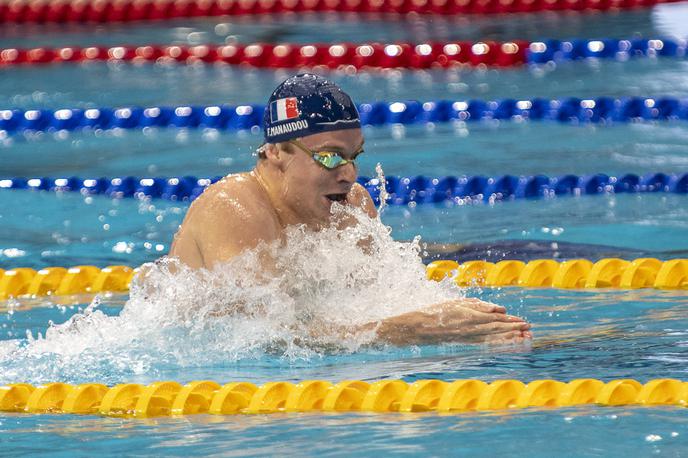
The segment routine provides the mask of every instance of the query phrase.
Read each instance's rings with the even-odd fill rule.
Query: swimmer
[[[372,219],[378,215],[369,193],[357,181],[356,159],[364,152],[364,140],[357,110],[350,97],[334,83],[314,74],[301,74],[289,78],[277,87],[270,97],[264,116],[264,144],[259,148],[257,163],[253,171],[230,175],[209,187],[191,206],[174,240],[169,254],[190,267],[209,269],[265,242],[281,240],[286,227],[303,224],[314,231],[332,223],[331,209],[334,203],[360,208]],[[476,299],[462,298],[424,308],[363,326],[363,330],[375,330],[379,341],[399,345],[452,342],[503,344],[521,342],[531,339],[530,325],[521,318],[507,314],[504,307]]]

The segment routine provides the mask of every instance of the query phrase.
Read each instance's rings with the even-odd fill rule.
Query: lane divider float
[[[294,383],[284,381],[268,382],[260,386],[247,382],[233,382],[222,385],[210,380],[193,381],[183,386],[175,381],[160,381],[149,384],[123,383],[111,387],[98,383],[72,385],[58,382],[35,386],[23,382],[0,387],[0,411],[39,414],[82,414],[132,418],[141,418],[203,414],[222,415],[303,412],[391,412],[408,413],[429,411],[446,414],[476,411],[495,411],[528,408],[562,408],[581,405],[620,406],[636,405],[645,406],[671,405],[685,407],[688,401],[688,384],[677,379],[653,379],[644,384],[632,379],[618,379],[605,383],[596,379],[576,379],[567,383],[549,379],[533,381],[527,384],[517,380],[498,380],[491,383],[470,379],[447,382],[440,380],[420,380],[409,384],[401,380],[383,380],[371,383],[355,380],[348,380],[333,384],[329,381],[311,380]]]
[[[443,100],[423,102],[416,101],[364,103],[357,105],[362,125],[369,126],[428,124],[482,121],[550,121],[571,124],[600,123],[604,124],[649,121],[688,120],[688,99],[666,97],[658,98],[630,97],[617,99],[609,97],[600,97],[593,99],[568,98],[559,100],[538,98],[529,100],[504,99],[492,101],[477,100],[457,101]],[[6,135],[19,133],[91,130],[160,128],[168,127],[193,129],[206,128],[221,130],[242,130],[261,129],[265,105],[255,104],[234,106],[226,105],[162,107],[89,108],[85,109],[4,109],[0,110],[0,134]]]
[[[684,194],[688,193],[688,172],[680,175],[660,173],[651,173],[641,176],[634,174],[615,176],[600,173],[581,176],[570,174],[554,177],[541,175],[529,176],[504,175],[495,177],[477,176],[450,176],[434,178],[423,176],[401,177],[389,176],[385,178],[385,188],[389,195],[387,203],[391,205],[403,205],[453,203],[457,204],[500,201],[527,198],[553,198],[558,196],[603,195],[619,193],[642,193],[665,192]],[[0,178],[0,190],[5,189],[62,192],[79,192],[84,195],[103,195],[113,198],[135,198],[140,199],[159,198],[176,201],[192,201],[199,197],[210,184],[219,181],[222,177],[199,178],[194,176],[143,178],[129,176],[113,178],[81,178],[77,177],[55,178]],[[361,176],[356,180],[367,189],[375,202],[379,203],[380,179]]]
[[[597,288],[635,289],[642,288],[671,289],[688,289],[688,259],[678,259],[662,261],[655,258],[640,258],[630,261],[617,258],[605,258],[593,263],[585,259],[573,259],[560,262],[550,259],[539,259],[526,262],[515,260],[505,260],[495,263],[478,260],[468,261],[460,264],[451,260],[434,261],[427,266],[426,274],[428,279],[439,281],[447,277],[451,278],[460,286],[477,286],[498,287],[507,286],[566,289]]]
[[[634,39],[598,39],[548,40],[533,42],[518,40],[503,42],[490,41],[478,42],[461,41],[412,43],[404,42],[385,43],[375,42],[368,43],[302,44],[282,43],[272,44],[262,43],[221,45],[209,44],[189,46],[180,45],[95,46],[49,48],[45,47],[0,49],[0,67],[68,63],[103,62],[121,62],[195,65],[199,63],[237,65],[261,68],[303,68],[324,67],[332,70],[343,69],[371,70],[396,68],[413,69],[446,68],[468,65],[506,67],[591,58],[613,59],[624,61],[632,57],[662,57],[685,58],[687,40],[667,38]]]
[[[539,259],[526,262],[515,260],[505,260],[495,263],[478,260],[467,261],[460,264],[451,260],[434,261],[426,267],[427,279],[439,281],[449,276],[460,286],[502,287],[506,286],[567,289],[600,288],[634,289],[641,288],[672,289],[688,289],[688,259],[677,259],[662,261],[655,258],[641,258],[630,261],[614,258],[605,258],[593,263],[585,259],[574,259],[561,262],[550,259]],[[0,269],[0,301],[13,297],[37,297],[51,295],[59,296],[76,294],[108,292],[126,293],[132,280],[139,269],[125,266],[111,266],[101,269],[88,265],[71,267],[48,267],[39,270],[23,267],[5,270]]]
[[[123,293],[128,291],[131,281],[138,270],[127,266],[117,265],[108,266],[102,269],[91,265],[81,265],[72,267],[47,267],[39,270],[23,267],[4,270],[0,268],[0,300],[5,300],[11,297],[38,297],[52,295],[60,296],[77,294],[110,292]]]
[[[273,44],[262,43],[219,45],[208,44],[191,46],[180,45],[100,46],[49,48],[43,47],[29,49],[15,48],[0,49],[0,68],[4,66],[106,61],[110,62],[195,64],[200,63],[237,65],[264,68],[309,68],[322,66],[332,69],[354,68],[359,69],[404,68],[426,69],[431,68],[443,68],[466,65],[515,66],[525,63],[530,44],[522,41],[500,43],[496,42],[480,42],[474,43],[464,41],[447,43],[383,43],[293,44],[289,43]]]
[[[277,0],[106,0],[97,2],[74,0],[15,0],[0,2],[0,23],[106,23],[205,17],[268,14],[291,12],[395,13],[400,14],[414,13],[448,15],[473,14],[493,14],[546,11],[618,10],[652,6],[656,4],[676,2],[680,0],[515,0],[509,1],[487,0]]]

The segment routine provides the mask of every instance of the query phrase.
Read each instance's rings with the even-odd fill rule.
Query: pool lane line
[[[633,379],[617,379],[606,382],[590,378],[565,382],[547,379],[527,383],[517,380],[497,380],[490,383],[472,379],[447,382],[440,380],[419,380],[410,384],[402,380],[383,380],[372,382],[348,380],[337,383],[321,380],[308,380],[295,383],[284,381],[267,382],[259,386],[249,382],[233,382],[222,385],[210,380],[198,380],[182,385],[174,381],[161,381],[148,384],[124,383],[109,387],[100,383],[73,385],[58,382],[34,386],[23,382],[0,387],[0,412],[43,414],[80,414],[132,418],[145,418],[207,414],[216,415],[315,412],[340,412],[399,413],[432,412],[443,414],[490,411],[502,413],[525,408],[562,408],[592,404],[600,406],[669,406],[686,407],[688,400],[688,383],[674,379],[654,379],[643,384]]]
[[[69,267],[49,267],[37,270],[30,268],[22,267],[4,270],[0,267],[0,301],[13,297],[18,298],[23,296],[32,298],[50,296],[66,296],[105,293],[123,293],[129,291],[130,283],[139,269],[120,265],[114,265],[101,268],[90,265],[80,265]]]
[[[531,42],[516,40],[504,42],[490,41],[466,41],[410,43],[406,42],[382,43],[322,43],[304,44],[282,43],[271,44],[259,43],[250,44],[154,45],[12,48],[0,49],[0,71],[3,67],[96,62],[117,62],[197,65],[202,64],[238,65],[243,67],[300,69],[313,68],[336,70],[431,69],[453,68],[467,66],[509,67],[586,59],[614,59],[622,61],[638,57],[660,57],[685,59],[687,40],[670,38],[641,38],[619,39],[596,39],[547,40]]]
[[[603,288],[626,289],[652,288],[659,289],[679,289],[688,290],[688,260],[676,259],[661,261],[655,258],[640,258],[629,261],[617,258],[603,258],[596,262],[584,259],[572,259],[559,262],[552,259],[539,259],[526,262],[515,260],[505,260],[494,263],[480,260],[467,261],[460,264],[452,260],[432,261],[426,268],[427,279],[441,281],[448,277],[459,286],[548,288],[567,289],[596,289]]]
[[[664,261],[654,258],[640,258],[628,261],[617,258],[604,258],[594,263],[585,259],[573,259],[560,262],[552,259],[538,259],[527,262],[516,260],[505,260],[494,263],[481,260],[474,260],[461,263],[451,260],[432,261],[425,269],[428,280],[441,281],[448,278],[460,287],[504,287],[582,289],[612,288],[623,289],[653,288],[657,289],[688,290],[688,259],[673,259]],[[124,293],[128,291],[131,283],[139,269],[118,265],[101,268],[90,265],[67,267],[48,267],[38,270],[22,267],[5,270],[0,268],[0,301],[10,298],[32,298],[48,296],[63,297],[74,295],[103,293],[107,292]]]
[[[495,177],[477,176],[448,176],[435,178],[423,176],[399,177],[391,176],[385,177],[385,188],[389,195],[387,204],[413,206],[420,204],[460,205],[497,202],[528,198],[549,198],[586,195],[606,195],[626,193],[667,193],[688,194],[688,173],[681,174],[649,173],[645,175],[627,174],[615,176],[599,173],[581,176],[570,174],[554,177],[541,175],[529,176],[504,175]],[[76,177],[54,178],[0,178],[0,190],[20,190],[62,192],[78,192],[85,196],[102,195],[112,198],[162,199],[189,203],[199,197],[208,186],[219,181],[222,177],[199,178],[194,176],[143,178],[127,176],[112,178],[82,178]],[[380,179],[361,176],[356,181],[367,189],[375,203],[379,205]]]
[[[510,13],[525,13],[543,11],[571,11],[586,12],[643,8],[664,3],[671,3],[679,0],[515,0],[507,2],[498,0],[436,0],[424,1],[402,0],[202,0],[111,0],[96,2],[85,2],[77,0],[54,1],[18,0],[10,2],[0,2],[0,23],[35,24],[58,23],[119,23],[139,21],[159,21],[189,18],[276,14],[285,13],[323,12],[396,14],[462,15],[471,14],[484,15]]]
[[[669,97],[633,97],[615,98],[611,97],[583,98],[571,97],[562,99],[548,99],[540,98],[519,100],[515,99],[484,100],[476,99],[454,101],[450,100],[420,101],[411,100],[390,102],[382,101],[358,104],[358,109],[362,126],[433,125],[447,123],[458,124],[472,122],[506,122],[545,121],[576,125],[594,124],[600,126],[643,121],[688,121],[688,99]],[[210,129],[236,131],[249,130],[260,131],[263,122],[264,104],[247,105],[169,106],[111,108],[107,107],[79,109],[0,109],[0,140],[19,134],[31,134],[36,132],[95,131],[114,129],[133,129],[140,130],[158,128]]]

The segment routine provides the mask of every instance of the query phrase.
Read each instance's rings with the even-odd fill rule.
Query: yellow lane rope
[[[669,289],[688,289],[688,259],[678,259],[663,261],[653,258],[641,258],[630,261],[614,258],[604,258],[594,263],[584,259],[576,259],[560,262],[549,259],[533,260],[527,263],[515,260],[506,260],[495,263],[480,261],[469,261],[459,264],[454,261],[436,261],[427,266],[427,275],[429,279],[440,280],[447,276],[452,276],[459,286],[510,286],[552,288],[614,288],[627,289],[646,288]]]
[[[479,380],[468,379],[449,382],[438,380],[420,380],[410,384],[400,380],[383,380],[371,383],[363,381],[347,380],[335,384],[321,380],[307,380],[296,384],[282,381],[268,382],[260,386],[247,382],[234,382],[223,385],[208,380],[196,381],[183,385],[173,381],[159,381],[146,385],[126,383],[110,387],[97,383],[74,385],[62,383],[49,383],[35,387],[29,384],[17,383],[0,387],[0,412],[87,414],[138,418],[200,414],[262,414],[284,412],[422,412],[455,413],[471,411],[495,411],[533,407],[557,408],[589,404],[608,406],[637,405],[672,405],[685,407],[688,402],[688,382],[672,379],[654,379],[644,384],[632,379],[617,379],[607,383],[594,379],[577,379],[567,383],[554,380],[536,380],[526,384],[517,380],[498,380],[488,384]]]
[[[663,261],[653,258],[641,258],[630,261],[614,258],[605,258],[594,263],[583,258],[559,262],[549,259],[538,259],[526,263],[514,260],[506,260],[495,263],[477,260],[460,263],[447,260],[435,261],[427,266],[427,278],[438,281],[450,275],[459,286],[506,286],[552,288],[615,288],[626,289],[647,288],[670,289],[688,289],[688,259],[678,259]],[[51,295],[66,295],[107,292],[127,292],[131,281],[138,269],[116,265],[100,268],[88,265],[70,267],[49,267],[37,271],[30,268],[0,269],[0,300],[21,296],[36,297]]]
[[[36,297],[50,295],[69,295],[87,293],[114,292],[125,292],[129,290],[130,283],[137,270],[130,267],[115,265],[106,267],[102,269],[89,265],[82,265],[71,267],[48,267],[37,271],[31,268],[16,268],[8,270],[0,269],[0,300],[5,300],[11,297],[18,297],[23,296]]]

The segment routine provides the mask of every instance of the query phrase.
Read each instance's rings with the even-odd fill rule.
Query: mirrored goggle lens
[[[337,154],[333,153],[325,154],[322,153],[318,154],[314,154],[313,157],[314,160],[323,166],[329,169],[333,169],[341,165],[347,164],[352,161],[346,160]]]

